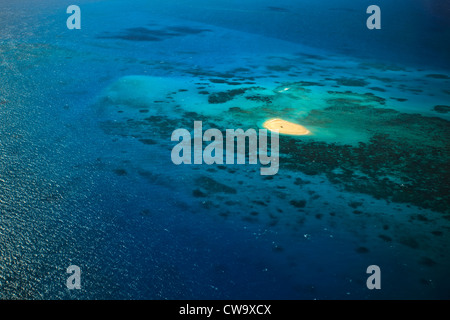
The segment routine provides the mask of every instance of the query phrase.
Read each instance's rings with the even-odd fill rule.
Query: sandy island
[[[276,118],[268,120],[264,122],[263,127],[267,129],[272,131],[277,130],[281,134],[296,135],[307,135],[312,133],[308,130],[308,129],[301,125],[297,124],[284,120]]]

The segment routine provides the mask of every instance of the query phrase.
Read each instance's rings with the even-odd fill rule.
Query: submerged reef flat
[[[395,202],[409,203],[422,207],[445,213],[449,213],[450,198],[449,187],[446,181],[450,178],[448,162],[449,151],[435,146],[421,146],[405,140],[400,136],[379,133],[373,136],[368,143],[361,143],[357,146],[334,144],[322,142],[305,142],[282,136],[284,142],[280,142],[281,150],[285,156],[280,160],[281,164],[293,170],[298,170],[309,175],[325,174],[330,182],[342,185],[347,191],[366,193],[378,199],[385,199]]]
[[[171,132],[178,128],[191,128],[194,121],[203,121],[206,127],[223,129],[230,128],[266,128],[269,120],[278,119],[277,127],[284,135],[280,138],[281,168],[301,172],[308,175],[324,175],[334,184],[340,185],[347,191],[364,193],[394,202],[408,203],[441,212],[450,212],[450,192],[447,182],[450,178],[449,158],[450,132],[449,121],[436,117],[430,117],[415,113],[405,113],[389,108],[385,97],[368,92],[357,92],[349,90],[321,90],[319,94],[310,88],[318,84],[310,81],[285,82],[271,87],[244,87],[225,90],[217,87],[225,84],[206,84],[210,96],[195,93],[198,89],[185,81],[161,78],[139,76],[121,78],[107,89],[97,105],[99,110],[108,115],[101,125],[108,133],[136,138],[145,145],[168,145]],[[288,125],[303,129],[301,135],[307,134],[304,139],[296,137],[298,130],[285,131]]]

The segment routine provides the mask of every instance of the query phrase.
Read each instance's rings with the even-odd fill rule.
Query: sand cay
[[[284,120],[276,118],[275,119],[271,119],[264,122],[263,127],[267,129],[272,131],[277,130],[280,134],[295,135],[307,135],[312,133],[308,130],[308,129],[301,125],[297,124]]]

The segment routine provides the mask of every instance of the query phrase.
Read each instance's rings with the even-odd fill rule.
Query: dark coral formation
[[[361,246],[361,247],[356,248],[356,252],[359,253],[368,253],[369,251],[369,249],[365,247]]]
[[[381,71],[407,71],[404,67],[396,65],[383,63],[384,62],[364,62],[359,64],[359,68],[365,70],[371,69],[375,69]]]
[[[235,98],[235,97],[239,95],[243,95],[246,91],[251,90],[257,88],[255,87],[252,87],[248,88],[242,88],[229,90],[221,92],[214,93],[209,96],[207,101],[211,104],[218,104],[225,103]]]
[[[373,135],[368,142],[360,142],[357,146],[298,139],[287,136],[281,136],[280,150],[284,156],[280,161],[281,165],[293,170],[298,170],[308,175],[325,174],[331,182],[343,185],[347,191],[368,193],[377,198],[388,199],[395,202],[409,203],[442,212],[448,212],[450,207],[450,165],[448,161],[450,154],[450,127],[448,121],[438,118],[430,118],[415,114],[405,114],[389,109],[364,107],[346,102],[346,107],[339,110],[333,107],[311,113],[303,122],[326,125],[339,126],[340,121],[349,125],[355,119],[354,125],[364,128]]]
[[[419,261],[419,264],[429,267],[435,266],[436,264],[436,262],[430,258],[428,257],[421,257]]]
[[[306,201],[304,200],[292,200],[291,199],[290,204],[296,207],[297,208],[304,208],[306,205]]]
[[[284,159],[280,162],[290,169],[298,170],[311,175],[325,173],[331,182],[343,184],[347,190],[355,192],[362,192],[370,194],[377,198],[389,199],[396,202],[412,203],[419,206],[443,212],[448,211],[450,203],[449,186],[445,181],[450,180],[448,164],[443,157],[439,157],[440,149],[428,150],[410,144],[406,142],[395,141],[384,135],[375,135],[368,144],[362,143],[356,147],[348,145],[329,144],[322,142],[304,142],[292,139],[288,142],[281,144],[283,151],[293,155]],[[387,176],[396,177],[393,179],[386,178]],[[335,172],[339,167],[342,172]]]
[[[367,81],[363,79],[353,78],[338,78],[340,79],[336,79],[336,83],[341,86],[362,87],[368,85],[368,83]]]
[[[206,191],[210,193],[216,193],[220,192],[230,194],[235,194],[237,193],[236,189],[235,189],[217,181],[207,176],[201,176],[196,179],[196,184]]]
[[[175,37],[179,37],[189,35],[195,35],[199,34],[212,31],[208,29],[195,28],[188,26],[167,26],[169,27],[154,28],[140,27],[128,28],[120,32],[115,33],[105,32],[96,38],[103,39],[117,39],[131,41],[161,41]]]
[[[386,90],[384,88],[376,87],[370,87],[369,89],[374,91],[385,92]]]
[[[444,105],[438,105],[434,106],[433,110],[439,113],[446,113],[450,112],[450,106]]]
[[[375,95],[372,93],[365,93],[363,94],[350,91],[327,91],[332,96],[326,100],[329,104],[337,108],[348,107],[355,107],[360,106],[358,107],[364,108],[368,105],[374,105],[376,104],[385,105],[386,99]]]
[[[289,12],[289,10],[285,8],[281,7],[271,6],[266,7],[271,11],[280,12]]]
[[[246,99],[249,100],[262,102],[270,104],[272,101],[273,97],[267,95],[257,94],[256,95],[246,96]]]
[[[450,77],[444,74],[429,74],[425,76],[429,78],[440,79],[450,79]]]

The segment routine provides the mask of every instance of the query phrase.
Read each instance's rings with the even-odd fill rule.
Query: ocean
[[[0,1],[0,300],[57,300],[171,300],[234,299],[313,300],[450,299],[450,233],[449,186],[450,170],[450,6],[447,1],[407,0],[348,1],[258,0],[176,0],[40,1]],[[239,151],[226,161],[226,130],[264,130],[269,119],[282,119],[278,144],[271,142],[267,148],[272,157],[279,146],[279,164],[274,174],[262,175],[260,169],[268,166],[256,148],[256,163],[250,163],[251,150],[240,151],[245,163],[238,165]],[[367,8],[375,3],[380,9],[381,29],[369,29]],[[305,135],[285,131],[288,124],[308,129]],[[197,141],[193,123],[202,122],[203,131]],[[184,132],[184,138],[173,137],[177,128]],[[210,128],[215,139],[201,137]],[[204,163],[208,150],[215,163]],[[79,17],[70,9],[71,4],[80,8]],[[80,22],[80,29],[68,27],[72,21]],[[80,273],[74,275],[68,266],[78,266]],[[379,267],[373,275],[370,266]],[[185,159],[175,164],[174,157]]]

